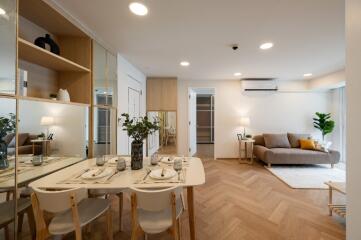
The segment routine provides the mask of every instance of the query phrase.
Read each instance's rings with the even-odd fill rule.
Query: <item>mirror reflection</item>
[[[0,62],[0,94],[15,94],[15,82],[16,44],[16,16],[15,12],[16,6],[16,1],[12,0],[2,0],[0,3],[0,7],[3,11],[3,14],[0,15]]]
[[[155,118],[158,119],[160,128],[157,132],[148,137],[148,155],[151,155],[156,152],[160,154],[177,154],[177,121],[176,112],[166,111],[159,111],[157,112],[148,112],[147,116],[151,119]]]
[[[14,212],[15,202],[14,198],[15,188],[15,152],[16,140],[15,136],[16,128],[16,104],[15,99],[0,98],[0,168],[0,228],[2,228],[4,232],[0,232],[0,240],[5,236],[10,236],[14,235]],[[30,208],[30,201],[26,205]]]

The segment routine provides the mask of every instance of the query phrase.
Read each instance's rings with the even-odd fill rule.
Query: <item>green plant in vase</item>
[[[321,131],[322,137],[323,143],[326,135],[332,132],[335,126],[335,122],[331,119],[331,113],[322,113],[316,112],[316,116],[317,117],[313,118],[313,123],[315,128]]]
[[[127,132],[127,135],[133,139],[131,146],[131,170],[137,170],[143,168],[143,140],[147,138],[149,134],[151,134],[158,130],[159,130],[159,124],[157,120],[152,121],[154,122],[149,121],[148,116],[130,119],[129,114],[123,112],[119,121],[123,120],[122,124],[123,130]]]
[[[10,113],[8,117],[3,117],[5,116],[0,117],[0,169],[4,169],[8,167],[9,166],[7,158],[7,150],[8,146],[6,142],[4,141],[4,137],[8,135],[9,134],[14,132],[16,127],[16,118],[14,114]]]

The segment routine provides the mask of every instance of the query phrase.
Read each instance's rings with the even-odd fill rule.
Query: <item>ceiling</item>
[[[79,20],[110,46],[116,50],[148,76],[176,76],[181,79],[213,80],[236,79],[241,77],[234,77],[233,73],[242,72],[242,77],[275,77],[281,80],[302,80],[304,73],[312,72],[316,76],[323,75],[344,68],[345,62],[345,0],[157,0],[139,0],[149,8],[149,15],[141,17],[134,15],[127,9],[131,0],[57,0],[56,2],[70,14]],[[269,41],[275,43],[272,49],[265,51],[259,49],[259,44]],[[180,67],[179,62],[186,59],[191,65],[187,67]],[[229,46],[234,43],[239,44],[239,49],[235,52]]]

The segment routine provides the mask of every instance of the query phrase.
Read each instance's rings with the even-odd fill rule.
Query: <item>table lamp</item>
[[[244,140],[246,137],[246,126],[247,128],[250,124],[250,118],[248,117],[241,117],[240,122],[241,125],[244,129],[243,136]]]
[[[45,126],[47,126],[47,133],[46,137],[50,136],[49,135],[49,127],[54,124],[54,118],[50,116],[43,116],[41,119],[40,125]]]

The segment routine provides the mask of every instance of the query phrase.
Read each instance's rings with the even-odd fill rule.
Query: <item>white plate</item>
[[[169,179],[177,175],[177,172],[175,170],[171,169],[164,168],[164,174],[163,178],[161,175],[162,171],[162,169],[158,169],[152,170],[149,176],[154,179],[161,180]]]
[[[115,171],[111,168],[105,168],[104,171],[100,168],[96,168],[98,169],[93,169],[83,174],[82,174],[81,178],[86,179],[96,179],[105,177],[110,175]],[[100,173],[98,172],[103,171]]]
[[[115,158],[110,158],[112,159],[108,160],[108,163],[113,164],[117,164],[118,160],[118,157],[113,157]],[[123,157],[119,158],[122,159],[126,160],[124,161],[127,162],[127,158]]]
[[[164,163],[166,163],[173,164],[175,159],[183,159],[183,157],[172,157],[174,158],[168,157],[162,157],[160,161]],[[185,163],[186,162],[185,159],[181,162]]]

